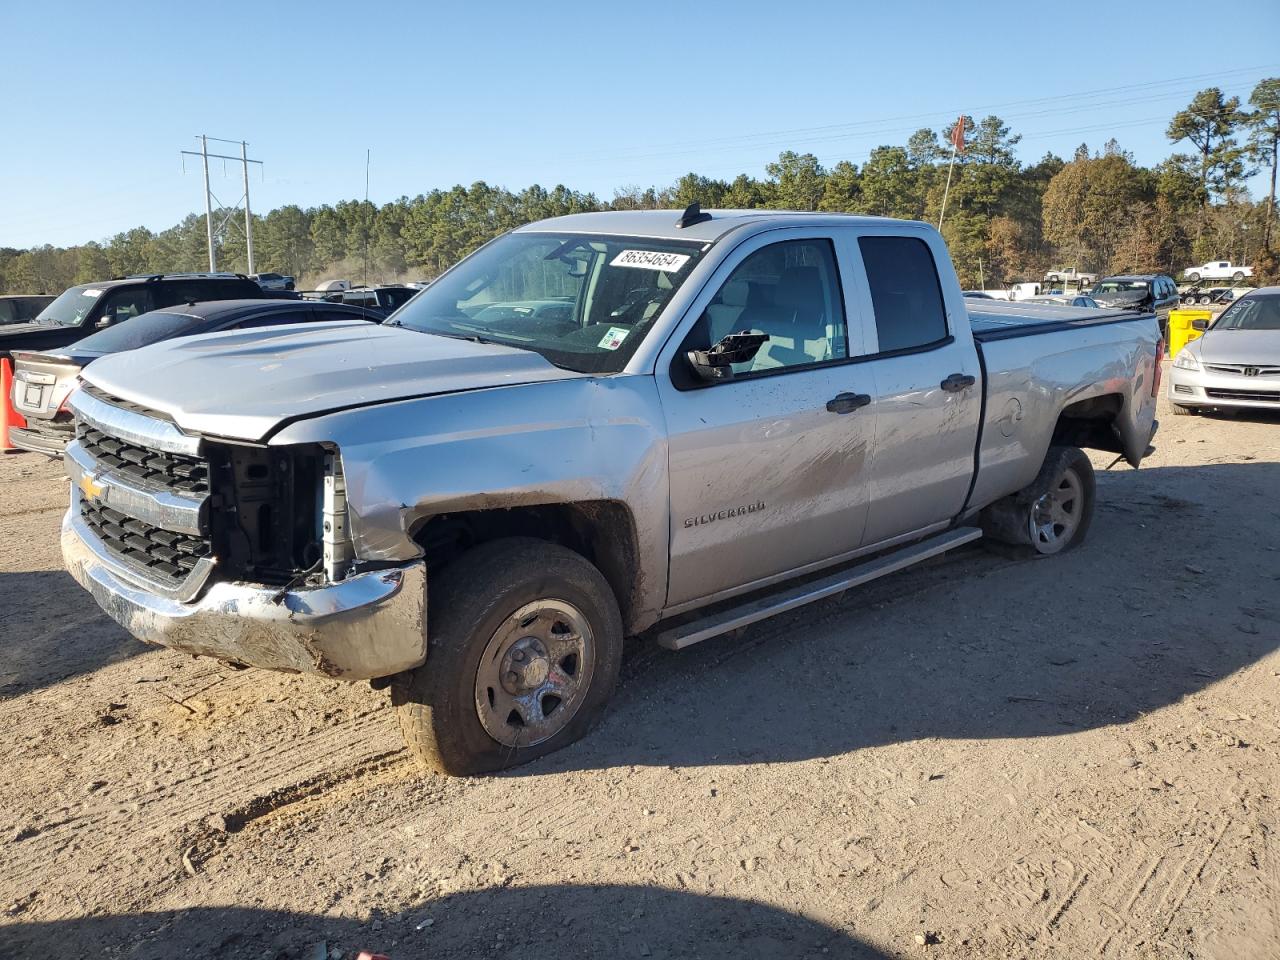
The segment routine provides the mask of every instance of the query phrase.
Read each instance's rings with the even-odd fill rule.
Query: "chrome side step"
[[[698,642],[832,596],[939,555],[980,538],[983,532],[977,527],[960,527],[926,539],[837,573],[664,630],[655,637],[658,645],[673,650],[679,650]]]

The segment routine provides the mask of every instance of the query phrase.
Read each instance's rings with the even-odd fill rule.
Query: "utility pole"
[[[241,156],[243,172],[245,229],[248,273],[255,274],[255,270],[253,246],[253,229],[249,195],[249,181],[248,170],[247,145],[246,141],[241,141]]]
[[[216,256],[214,242],[211,201],[212,195],[210,188],[207,143],[207,138],[202,134],[201,139],[202,146],[201,153],[203,164],[203,172],[205,199],[208,254],[209,268],[211,273],[216,272]]]
[[[249,274],[255,272],[252,233],[252,218],[249,195],[249,164],[257,164],[261,170],[262,162],[247,157],[247,142],[235,141],[212,137],[203,134],[199,136],[200,146],[199,152],[184,150],[179,152],[183,156],[201,157],[204,182],[209,269],[211,273],[217,271],[215,239],[219,238],[242,203],[244,208],[246,247]],[[241,163],[243,168],[243,196],[228,209],[216,196],[211,189],[209,174],[209,158]],[[239,143],[241,149],[239,157],[208,152],[208,140],[227,143]],[[216,228],[212,218],[215,200],[219,212],[228,211]]]

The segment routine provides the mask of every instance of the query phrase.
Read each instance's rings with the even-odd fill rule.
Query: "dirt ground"
[[[0,459],[0,956],[166,957],[351,958],[362,948],[406,958],[941,957],[1280,958],[1280,417],[1175,418],[1164,408],[1157,452],[1138,473],[1121,466],[1099,475],[1099,508],[1088,544],[1063,558],[1020,564],[972,548],[836,599],[677,654],[638,645],[608,718],[584,743],[508,775],[468,780],[423,778],[404,754],[386,694],[353,685],[229,668],[137,644],[106,618],[61,569],[56,532],[66,493],[59,466],[27,454]]]

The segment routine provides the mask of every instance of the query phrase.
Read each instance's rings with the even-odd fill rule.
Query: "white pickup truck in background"
[[[1187,268],[1182,272],[1186,280],[1194,283],[1204,280],[1224,280],[1229,279],[1237,282],[1253,276],[1252,268],[1233,264],[1228,261],[1215,261]]]

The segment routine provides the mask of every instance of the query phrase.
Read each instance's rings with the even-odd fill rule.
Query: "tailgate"
[[[15,409],[26,418],[53,419],[75,384],[81,369],[80,365],[68,358],[48,353],[16,352],[12,354],[14,365],[14,375],[11,399]]]

